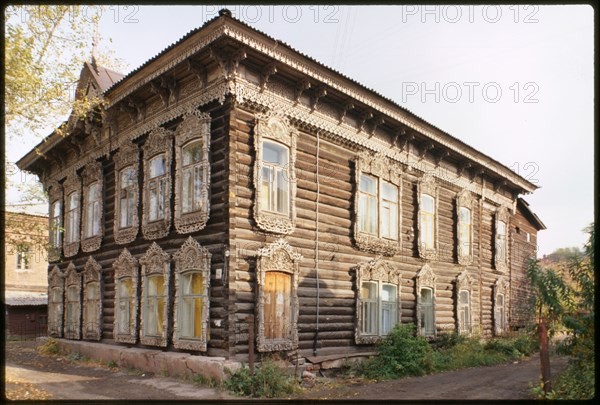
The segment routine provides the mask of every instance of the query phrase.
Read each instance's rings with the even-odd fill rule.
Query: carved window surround
[[[64,336],[68,339],[81,339],[81,297],[82,279],[81,274],[77,272],[73,262],[69,262],[66,273],[65,287],[66,303],[67,309],[65,312]],[[75,288],[75,299],[72,301],[69,300],[69,291],[71,288]],[[70,322],[70,315],[71,315],[73,322]],[[70,306],[70,302],[74,303]]]
[[[83,338],[90,340],[100,340],[102,333],[102,312],[103,286],[102,269],[99,263],[94,258],[90,256],[84,267],[83,279],[84,289],[87,298],[84,300],[83,317]],[[98,288],[97,292],[98,296],[93,300],[87,299],[88,289],[93,284],[97,284]],[[88,310],[87,305],[91,305],[90,304],[95,306],[95,311],[96,317],[93,319],[88,319]]]
[[[167,338],[168,318],[170,302],[169,286],[170,282],[170,256],[161,249],[159,245],[154,242],[139,261],[142,267],[142,292],[140,334],[140,342],[145,345],[167,347]],[[162,325],[159,325],[159,318],[155,320],[157,328],[162,327],[162,332],[157,335],[149,335],[146,330],[149,320],[148,306],[149,278],[153,276],[159,276],[163,277],[164,300]]]
[[[48,278],[48,292],[49,308],[48,331],[49,336],[54,337],[63,337],[64,301],[65,273],[60,270],[58,266],[54,266],[50,272]]]
[[[474,219],[473,208],[475,199],[472,193],[466,190],[462,190],[457,196],[456,202],[457,212],[456,210],[457,220],[457,253],[458,263],[462,265],[471,265],[473,258],[473,217]],[[461,208],[465,208],[469,210],[470,220],[468,231],[468,237],[470,242],[465,246],[461,245],[460,234],[462,228],[468,224],[463,224],[463,220],[461,214]]]
[[[474,320],[472,308],[473,298],[473,280],[466,269],[457,276],[456,283],[456,293],[455,302],[457,329],[459,332],[464,331],[469,334],[472,332],[473,328]],[[463,325],[459,315],[459,296],[461,291],[467,291],[469,295],[469,313],[470,321],[468,325]]]
[[[366,152],[361,152],[356,158],[355,181],[356,189],[355,193],[354,214],[355,219],[354,224],[354,237],[356,245],[359,249],[369,252],[389,256],[393,256],[401,251],[402,195],[402,167],[389,159],[380,153],[374,154]],[[362,173],[375,176],[379,179],[378,185],[381,180],[391,183],[398,187],[397,222],[397,239],[393,240],[381,236],[380,217],[381,196],[378,197],[377,206],[377,223],[378,235],[374,235],[360,230],[359,225],[359,193],[360,177]]]
[[[287,118],[276,115],[267,116],[259,114],[256,118],[256,125],[254,131],[254,144],[256,155],[253,180],[255,193],[254,212],[254,218],[258,227],[264,231],[279,234],[289,234],[294,231],[296,215],[296,175],[295,170],[296,154],[297,130],[291,126]],[[288,164],[285,168],[287,177],[289,195],[288,200],[289,207],[286,214],[269,211],[262,206],[263,196],[262,183],[263,159],[263,144],[266,139],[282,144],[288,148]]]
[[[65,229],[63,245],[63,250],[65,257],[71,257],[77,254],[80,246],[81,204],[81,180],[78,174],[74,170],[67,178],[63,184],[64,192],[64,217]],[[70,204],[70,198],[73,193],[77,193],[77,205],[72,214],[72,218],[69,220],[69,213],[71,209]],[[70,227],[74,228],[75,232],[71,235]],[[76,240],[69,241],[71,237],[75,237]],[[69,222],[74,220],[74,226]]]
[[[257,301],[256,306],[258,327],[257,328],[257,350],[260,352],[279,351],[296,349],[298,346],[298,334],[297,325],[299,313],[299,303],[297,294],[297,290],[299,279],[299,263],[302,259],[302,256],[294,251],[292,247],[283,239],[278,240],[263,248],[259,249],[258,253],[256,277],[257,285]],[[289,338],[277,339],[267,339],[265,336],[265,325],[264,320],[265,312],[265,283],[266,273],[271,271],[286,273],[291,276],[290,324],[289,333]]]
[[[211,119],[209,113],[202,113],[196,109],[184,114],[183,122],[177,128],[175,132],[175,151],[176,169],[175,180],[176,184],[175,201],[175,218],[174,222],[177,232],[181,234],[189,233],[203,229],[208,221],[210,209],[210,164],[209,160],[210,148],[210,129]],[[183,147],[193,141],[198,141],[199,139],[202,143],[202,159],[200,165],[202,173],[201,206],[199,210],[187,213],[183,213]]]
[[[142,147],[143,151],[144,169],[144,187],[142,223],[142,232],[145,239],[152,240],[162,238],[168,235],[171,224],[171,182],[172,148],[173,136],[172,132],[162,127],[153,130]],[[164,154],[166,172],[164,179],[164,203],[163,218],[154,221],[150,221],[150,187],[148,187],[148,183],[151,177],[150,170],[150,160],[160,154]]]
[[[439,244],[438,237],[438,187],[434,177],[428,173],[425,173],[418,183],[417,189],[418,191],[418,219],[417,223],[418,229],[417,233],[418,241],[418,251],[421,258],[429,260],[437,260],[437,253]],[[422,225],[421,220],[423,213],[421,199],[422,194],[426,194],[433,198],[434,202],[434,219],[433,223],[434,229],[433,237],[434,241],[434,245],[433,249],[425,247],[425,242],[421,240],[421,229]]]
[[[499,335],[506,331],[508,325],[508,321],[507,314],[509,313],[508,308],[509,286],[509,281],[505,277],[501,276],[496,280],[493,288],[494,300],[494,334]],[[503,304],[501,307],[499,304],[499,296],[503,295]],[[504,325],[501,324],[501,317],[504,321]]]
[[[211,256],[210,252],[190,236],[178,251],[173,256],[175,264],[175,293],[174,316],[174,332],[173,339],[174,347],[180,349],[203,351],[207,350],[208,333],[209,323],[209,298],[210,270]],[[182,312],[182,278],[191,273],[200,273],[202,276],[202,312],[201,316],[202,324],[202,332],[200,338],[186,338],[181,336],[181,327],[180,322],[183,322]]]
[[[82,218],[81,247],[83,252],[91,252],[100,248],[104,232],[103,182],[103,171],[102,164],[96,160],[86,165],[82,173],[82,181],[84,190],[83,195],[83,203],[84,201]],[[99,218],[94,218],[93,221],[99,221],[99,233],[90,237],[86,238],[86,232],[88,224],[88,209],[90,186],[95,183],[98,184],[98,192],[100,196],[99,203]]]
[[[421,313],[421,288],[428,288],[432,290],[433,310],[433,317],[434,333],[434,337],[437,331],[435,316],[436,310],[436,275],[428,264],[425,264],[419,271],[416,276],[416,293],[417,297],[416,316],[418,333],[422,335],[426,334],[424,330],[421,327],[420,322],[422,314]]]
[[[117,152],[114,156],[115,170],[115,196],[114,233],[115,243],[121,245],[129,243],[135,240],[138,232],[139,222],[138,210],[139,206],[139,187],[138,182],[139,164],[139,155],[138,146],[131,141],[127,141],[122,144]],[[134,208],[132,215],[132,222],[130,226],[122,228],[120,226],[120,217],[121,209],[120,205],[121,199],[121,171],[130,166],[132,167],[135,179],[132,186],[133,190]]]
[[[356,344],[372,344],[380,342],[385,336],[379,335],[366,335],[361,332],[362,318],[362,304],[361,287],[363,282],[371,281],[375,281],[379,283],[379,291],[381,291],[381,284],[383,283],[395,285],[397,289],[397,296],[396,323],[401,323],[401,271],[391,268],[385,261],[379,258],[359,265],[356,269],[356,313],[355,340]],[[381,310],[378,307],[378,317],[380,317]]]
[[[510,214],[507,208],[502,206],[496,210],[494,225],[495,223],[495,232],[494,241],[495,239],[494,263],[496,271],[502,273],[506,273],[508,269],[509,252],[508,249],[509,245],[508,241],[509,235],[509,229]],[[500,242],[498,231],[500,221],[504,222],[505,226],[504,240]],[[499,249],[503,249],[504,252],[503,259],[501,254],[499,253]]]
[[[57,181],[51,181],[47,189],[50,203],[49,214],[49,234],[48,257],[48,261],[50,262],[59,261],[61,254],[61,244],[62,226],[64,222],[62,213],[64,205],[63,204],[63,188]],[[57,202],[60,206],[58,215],[58,223],[55,223],[54,217],[56,216],[55,209],[55,205]]]
[[[113,264],[115,283],[114,308],[115,308],[113,332],[114,341],[119,342],[135,344],[137,340],[138,312],[138,295],[139,273],[138,262],[127,249],[123,249],[117,260]],[[120,285],[124,280],[129,278],[132,282],[132,291],[131,298],[133,301],[133,308],[129,313],[130,319],[120,319],[120,313],[119,308],[121,307],[120,296]],[[129,322],[129,334],[124,334],[119,332],[120,328],[119,322]]]

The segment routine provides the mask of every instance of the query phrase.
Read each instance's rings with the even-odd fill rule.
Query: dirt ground
[[[224,390],[199,386],[182,380],[123,369],[113,368],[97,363],[83,361],[63,356],[42,356],[36,352],[39,340],[5,342],[5,398],[18,400],[57,399],[99,400],[109,399],[166,400],[205,399],[212,400],[241,399],[230,395]],[[539,357],[536,355],[522,361],[498,366],[473,368],[425,376],[375,383],[361,383],[325,378],[319,378],[316,386],[296,394],[293,398],[302,399],[423,400],[431,399],[442,400],[493,399],[513,400],[529,399],[529,383],[539,381]],[[553,357],[551,361],[553,375],[564,369],[568,361],[567,357]]]

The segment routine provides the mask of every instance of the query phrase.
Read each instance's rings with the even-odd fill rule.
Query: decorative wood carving
[[[380,342],[386,336],[374,335],[365,335],[361,333],[362,317],[362,304],[361,287],[363,282],[372,281],[377,281],[385,283],[392,284],[397,286],[397,322],[400,323],[401,319],[401,283],[402,277],[400,271],[391,267],[382,258],[376,258],[367,262],[359,264],[356,268],[356,302],[355,306],[356,310],[355,339],[356,344],[374,344]]]
[[[416,309],[416,322],[419,333],[423,333],[420,328],[419,321],[421,318],[421,288],[430,288],[432,291],[433,311],[434,336],[437,332],[436,321],[436,275],[428,264],[425,264],[419,271],[416,276],[416,282],[415,282],[417,302]]]
[[[169,322],[170,292],[170,256],[154,241],[149,248],[139,261],[142,267],[142,289],[140,333],[140,342],[145,345],[167,347],[168,326]],[[148,292],[148,278],[154,275],[161,275],[164,279],[164,301],[163,314],[162,333],[158,336],[153,336],[147,335],[143,324],[147,322],[148,300],[147,296]]]
[[[64,191],[64,201],[63,205],[65,230],[63,241],[63,250],[65,257],[71,257],[77,254],[79,250],[80,244],[81,206],[81,179],[75,170],[67,177],[67,178],[63,185]],[[78,206],[75,213],[76,213],[77,223],[75,227],[77,229],[76,234],[76,240],[72,242],[68,242],[69,233],[67,221],[69,208],[68,200],[72,192],[77,192],[78,200]]]
[[[209,307],[210,303],[209,298],[210,273],[211,253],[190,236],[178,251],[174,254],[173,258],[175,263],[175,293],[174,316],[174,326],[173,343],[175,348],[189,350],[206,351],[207,347],[209,323]],[[191,272],[198,272],[202,274],[203,287],[202,306],[202,334],[200,338],[186,338],[181,336],[181,325],[179,324],[182,320],[181,314],[182,286],[180,278],[184,275]]]
[[[298,333],[297,326],[299,311],[299,305],[297,291],[299,276],[299,263],[302,259],[302,256],[294,251],[292,247],[283,239],[278,239],[277,241],[263,248],[259,249],[258,253],[256,274],[257,290],[256,318],[257,322],[257,350],[261,352],[291,350],[298,348]],[[264,313],[265,295],[264,291],[265,281],[265,274],[270,271],[283,272],[291,275],[290,328],[290,334],[288,339],[267,339],[265,336]]]
[[[139,187],[138,183],[139,163],[139,155],[138,146],[132,142],[127,141],[122,143],[118,151],[114,156],[115,170],[115,201],[114,228],[113,228],[115,243],[121,245],[129,243],[135,240],[137,236],[139,225],[138,208],[139,210]],[[120,210],[121,191],[120,182],[120,172],[128,166],[132,166],[136,182],[135,180],[133,186],[134,204],[135,208],[133,213],[133,217],[131,226],[124,228],[120,228],[120,220],[119,222]]]
[[[100,230],[98,234],[88,238],[85,237],[85,233],[87,224],[87,219],[88,211],[86,206],[84,205],[82,211],[81,243],[82,251],[85,252],[91,252],[100,248],[104,232],[104,219],[103,172],[103,168],[101,163],[97,161],[94,161],[87,164],[82,173],[82,181],[84,189],[83,198],[83,202],[84,204],[88,201],[89,187],[93,183],[98,182],[99,188],[99,193],[101,197],[99,201],[100,205],[99,209],[100,219],[99,217]]]
[[[435,147],[433,143],[429,141],[426,141],[422,146],[422,147],[418,153],[418,157],[419,155],[420,159],[423,159],[427,153],[428,152],[431,150],[433,150]]]
[[[85,265],[83,275],[84,291],[87,291],[90,283],[97,283],[99,295],[92,305],[96,306],[96,319],[87,319],[88,313],[86,306],[89,305],[89,301],[84,299],[83,318],[83,338],[90,340],[101,340],[102,332],[102,312],[103,290],[103,284],[102,269],[99,263],[98,263],[91,255]]]
[[[438,187],[434,178],[430,173],[425,173],[419,182],[417,187],[418,195],[417,197],[418,201],[418,219],[417,223],[418,245],[419,257],[429,260],[437,260],[437,252],[439,244],[438,239]],[[424,243],[421,239],[421,208],[421,194],[427,194],[434,198],[434,208],[435,212],[434,219],[434,249],[426,249]]]
[[[253,180],[255,193],[254,210],[254,218],[258,227],[264,231],[279,234],[288,234],[293,232],[295,226],[296,212],[296,177],[295,170],[296,154],[297,130],[291,126],[289,122],[285,117],[274,114],[269,116],[262,115],[256,116],[256,124],[254,134],[254,144],[256,155]],[[263,159],[262,144],[265,139],[273,140],[281,143],[285,145],[289,148],[289,163],[287,166],[287,180],[289,183],[289,205],[288,214],[281,214],[265,210],[261,205],[263,191],[260,183],[262,174],[262,163]]]
[[[369,130],[370,137],[374,135],[377,128],[385,122],[385,120],[383,116],[379,115],[372,120],[372,123],[370,131]]]
[[[461,207],[469,209],[471,217],[471,221],[469,229],[469,240],[472,242],[467,246],[460,246],[460,240],[457,236],[457,253],[458,263],[462,265],[469,265],[472,263],[473,255],[473,208],[475,200],[473,194],[466,190],[462,190],[457,196],[456,201],[456,211],[457,221],[456,230],[458,236],[462,225],[462,223],[460,212]]]
[[[277,67],[276,63],[268,63],[262,70],[260,76],[260,85],[261,91],[263,91],[271,76],[277,73]]]
[[[371,253],[380,254],[387,256],[393,256],[401,251],[401,242],[400,233],[402,222],[401,202],[402,184],[402,167],[381,154],[374,154],[364,151],[359,153],[355,159],[355,181],[356,187],[354,209],[354,237],[356,246],[360,249]],[[393,240],[369,234],[359,230],[359,220],[358,188],[361,173],[370,174],[397,186],[399,191],[398,200],[399,201],[398,208],[398,240]]]
[[[175,182],[176,186],[175,199],[175,217],[174,221],[175,227],[178,233],[183,234],[194,232],[203,229],[208,221],[210,210],[210,163],[209,159],[210,151],[210,131],[211,119],[209,113],[201,113],[198,109],[194,109],[184,114],[183,120],[175,131],[175,155],[176,167]],[[200,210],[184,214],[182,211],[183,171],[183,162],[182,149],[186,144],[193,140],[201,140],[203,149],[203,159],[201,163],[203,176],[202,174],[201,206]]]
[[[442,150],[438,152],[435,157],[435,162],[436,166],[439,166],[443,160],[447,158],[450,154],[447,150]]]
[[[357,131],[358,133],[362,132],[365,126],[366,122],[372,118],[373,118],[373,113],[369,110],[365,111],[364,111],[359,114],[359,121]]]
[[[49,304],[53,304],[52,298],[53,296],[53,289],[57,287],[60,291],[60,301],[55,308],[51,306],[49,308],[48,333],[50,337],[63,337],[64,304],[64,297],[65,281],[66,275],[59,267],[55,265],[50,272],[48,278],[48,292]]]
[[[347,114],[350,110],[354,109],[354,105],[352,101],[350,100],[346,100],[343,104],[341,110],[340,108],[339,120],[339,124],[342,124]]]
[[[169,92],[167,88],[162,86],[161,80],[160,79],[156,79],[156,80],[150,82],[150,85],[153,92],[159,96],[162,102],[163,106],[168,106],[169,104]]]
[[[61,211],[59,227],[63,228],[64,221],[63,188],[56,180],[52,180],[48,182],[47,189],[50,204],[49,211],[49,229],[50,235],[53,235],[55,224],[53,223],[54,211],[54,203],[58,201],[61,205]],[[53,237],[49,237],[48,254],[48,261],[50,262],[59,261],[61,254],[61,240],[59,240],[57,244],[53,239]],[[64,233],[61,228],[60,233]]]
[[[318,86],[312,93],[310,99],[310,107],[311,111],[315,111],[316,110],[318,106],[319,100],[327,95],[327,92],[324,86]]]
[[[75,302],[73,309],[75,316],[75,321],[72,325],[68,322],[69,318],[69,310],[65,311],[64,337],[68,339],[74,339],[78,340],[81,339],[81,297],[82,279],[81,274],[77,272],[73,262],[69,262],[66,273],[65,288],[65,298],[67,309],[69,305],[68,292],[71,287],[75,287],[77,300]]]
[[[196,61],[191,58],[187,59],[187,65],[188,71],[193,73],[197,78],[199,82],[199,88],[205,88],[208,84],[206,67],[197,61]]]
[[[216,59],[222,69],[226,80],[232,80],[237,73],[237,69],[239,64],[242,60],[246,59],[247,55],[244,47],[231,51],[225,51],[221,48],[218,48],[213,46],[209,48],[210,52],[212,58]]]
[[[114,270],[115,285],[114,306],[115,311],[114,315],[113,338],[117,342],[136,344],[137,340],[138,314],[138,297],[139,271],[138,262],[127,249],[123,249],[119,256],[112,266]],[[132,318],[131,327],[128,334],[119,333],[119,318],[120,298],[118,289],[120,281],[125,278],[131,278],[133,289],[132,298],[134,301],[134,308],[131,314]]]
[[[299,103],[301,97],[302,97],[303,92],[311,88],[311,84],[309,80],[307,78],[303,78],[303,79],[297,82],[295,87],[294,90],[294,102],[295,104]]]
[[[473,320],[474,311],[472,311],[473,293],[473,286],[474,282],[472,278],[469,274],[467,270],[465,269],[457,276],[456,283],[455,309],[456,317],[456,325],[458,331],[467,330],[470,332],[474,323]],[[469,295],[469,313],[471,317],[471,325],[462,325],[462,323],[459,314],[459,296],[461,291],[468,291]]]
[[[510,287],[509,282],[504,276],[500,276],[496,281],[493,288],[494,300],[493,299],[494,309],[494,330],[495,334],[499,335],[506,331],[508,324],[508,319],[507,314],[509,313],[508,309],[509,303],[509,289]],[[505,324],[503,329],[500,324],[499,313],[501,309],[499,306],[498,299],[499,295],[503,295],[504,299],[504,307],[503,305]]]
[[[495,216],[495,225],[494,240],[496,241],[498,229],[499,221],[503,221],[506,225],[504,245],[504,259],[503,261],[498,253],[496,243],[494,243],[494,264],[497,271],[502,273],[506,273],[508,269],[509,253],[509,228],[510,214],[507,208],[502,206],[497,209]]]
[[[142,148],[143,149],[144,169],[144,192],[142,222],[142,232],[145,239],[152,240],[162,238],[168,235],[171,225],[171,183],[172,149],[173,136],[171,131],[159,127],[151,132]],[[152,222],[149,221],[150,199],[150,189],[147,185],[150,179],[150,160],[157,155],[164,153],[166,170],[164,214],[163,218]]]

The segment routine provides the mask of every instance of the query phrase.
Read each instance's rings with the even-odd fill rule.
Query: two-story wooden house
[[[417,323],[419,333],[432,336],[444,329],[465,333],[498,334],[526,321],[517,305],[526,305],[527,289],[523,261],[513,256],[515,243],[528,231],[528,254],[535,254],[536,231],[544,227],[517,196],[535,191],[536,186],[504,166],[377,93],[239,21],[225,11],[184,37],[124,77],[90,63],[84,66],[78,91],[102,95],[104,106],[83,120],[73,116],[67,124],[68,136],[53,133],[18,163],[20,168],[38,174],[50,196],[51,240],[55,247],[49,268],[49,331],[55,336],[196,353],[247,361],[250,345],[259,353],[276,352],[306,356],[368,351],[398,323]],[[249,342],[248,319],[256,325],[255,341]]]

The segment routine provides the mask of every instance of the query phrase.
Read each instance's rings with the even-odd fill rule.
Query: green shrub
[[[452,348],[460,343],[464,343],[468,338],[467,336],[460,334],[455,331],[450,332],[445,332],[439,333],[435,339],[432,343],[433,348],[436,350],[442,350]]]
[[[56,340],[52,338],[48,338],[44,344],[40,345],[37,349],[40,354],[47,355],[57,355],[60,351],[58,344]]]
[[[269,398],[278,397],[285,394],[289,394],[294,392],[297,386],[294,378],[287,375],[285,371],[280,367],[270,358],[265,358],[259,366],[255,367],[254,375],[251,375],[249,368],[244,365],[234,373],[227,371],[230,377],[224,384],[229,391],[237,395],[259,398],[264,397]]]

